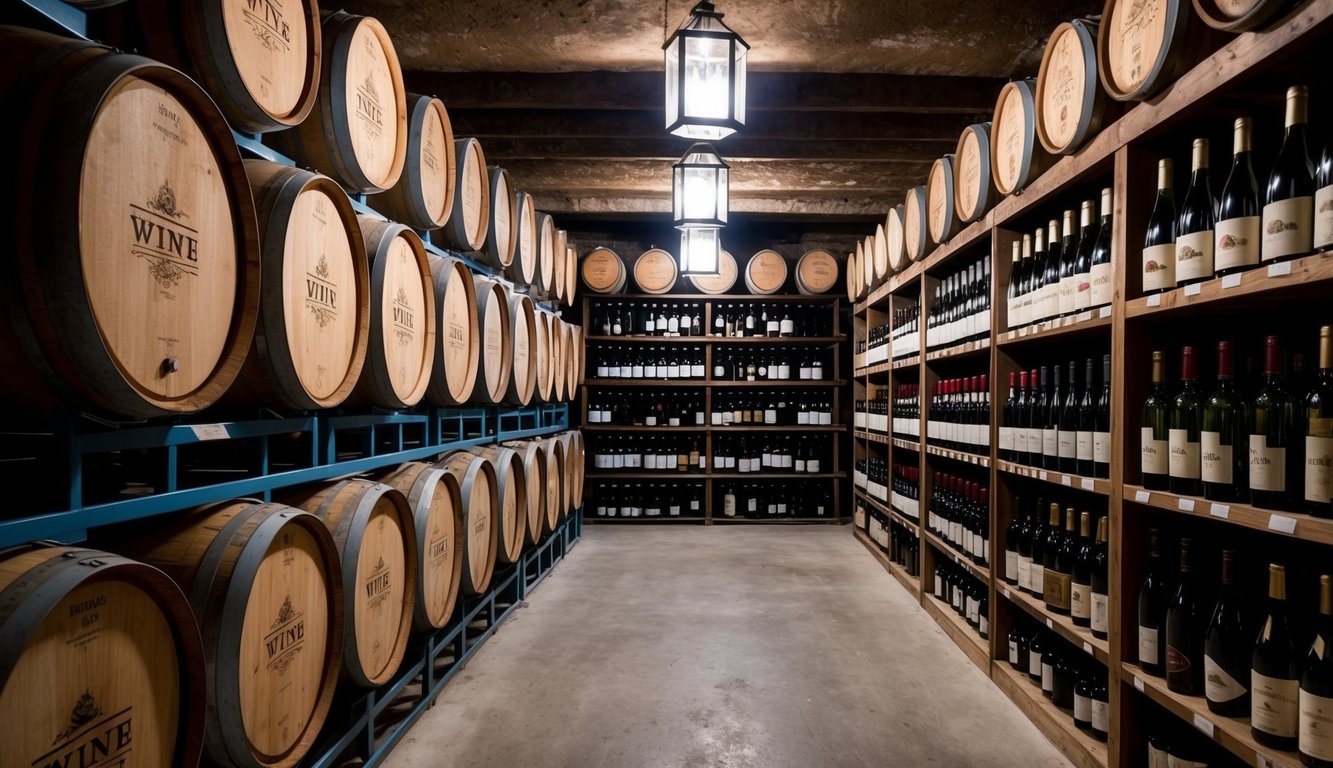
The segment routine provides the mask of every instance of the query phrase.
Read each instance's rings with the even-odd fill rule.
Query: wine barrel
[[[502,270],[509,268],[514,260],[518,234],[518,215],[508,173],[505,169],[497,166],[488,167],[489,178],[490,213],[483,254],[485,263]]]
[[[1035,96],[1037,134],[1042,146],[1055,155],[1072,154],[1101,130],[1106,101],[1096,73],[1096,41],[1099,25],[1097,21],[1077,19],[1059,24],[1047,43],[1037,81]]]
[[[557,234],[554,221],[550,215],[538,212],[537,216],[538,228],[538,261],[537,284],[538,291],[541,296],[549,297],[554,290],[554,251],[556,244]]]
[[[877,224],[873,240],[874,246],[872,270],[877,284],[882,284],[892,273],[888,255],[888,239],[884,224]]]
[[[646,294],[665,294],[674,287],[677,279],[677,264],[673,256],[665,250],[652,248],[643,253],[633,265],[633,278],[640,291]]]
[[[1175,80],[1191,63],[1183,47],[1198,40],[1190,40],[1189,20],[1192,15],[1184,0],[1106,0],[1098,37],[1098,69],[1101,82],[1108,95],[1119,101],[1147,100]]]
[[[859,299],[861,294],[860,285],[860,267],[857,261],[857,254],[853,251],[848,254],[846,261],[846,274],[845,281],[847,290],[847,294],[849,303],[854,303]]]
[[[572,430],[571,435],[572,446],[576,456],[574,481],[575,485],[572,500],[575,508],[582,508],[585,499],[584,495],[586,476],[586,447],[583,435],[580,430]]]
[[[510,324],[510,312],[507,291],[500,282],[478,275],[472,275],[476,297],[479,350],[479,357],[472,400],[476,403],[497,404],[503,402],[508,388],[513,360],[513,333]]]
[[[584,455],[581,434],[576,429],[559,433],[556,437],[561,442],[565,455],[565,482],[568,492],[565,501],[567,508],[567,513],[572,513],[582,505],[582,480],[584,468]]]
[[[465,595],[483,595],[490,587],[495,567],[499,543],[498,500],[496,471],[490,461],[467,451],[455,451],[445,455],[435,466],[452,474],[458,482],[462,499],[463,549],[462,586]]]
[[[496,476],[497,521],[499,527],[497,557],[498,563],[506,565],[520,562],[524,547],[529,509],[528,486],[522,459],[512,448],[496,445],[488,445],[474,448],[473,452],[491,462]]]
[[[535,316],[536,322],[535,346],[536,374],[536,398],[543,402],[549,402],[553,400],[555,380],[555,372],[552,361],[551,342],[551,329],[553,318],[551,314],[544,310],[538,309]]]
[[[295,492],[290,497],[297,505],[321,518],[332,534],[339,553],[343,586],[343,671],[348,680],[361,687],[376,687],[390,680],[402,663],[413,622],[413,611],[416,600],[418,562],[415,520],[405,495],[391,486],[359,478],[333,482],[313,492]]]
[[[562,337],[564,365],[563,369],[565,401],[573,401],[576,397],[578,386],[578,371],[580,364],[580,349],[575,337],[575,326],[563,322]]]
[[[362,214],[359,219],[370,261],[371,327],[366,364],[356,389],[356,395],[361,400],[386,409],[397,410],[413,406],[422,400],[430,383],[436,348],[435,285],[425,247],[416,233],[405,226]]]
[[[328,713],[336,687],[343,649],[343,583],[336,544],[324,524],[314,516],[293,507],[238,499],[202,507],[163,528],[137,530],[124,541],[128,551],[164,570],[188,597],[203,636],[206,682],[205,746],[208,763],[243,768],[285,768],[299,764],[312,747]]]
[[[187,72],[209,92],[232,126],[244,132],[265,133],[298,125],[308,116],[318,95],[323,51],[320,18],[316,0],[299,0],[293,3],[266,2],[258,4],[205,0],[183,3],[176,0],[139,0],[136,17],[146,55]],[[85,7],[101,7],[83,2],[73,3]]]
[[[407,139],[404,169],[397,183],[383,193],[373,196],[371,203],[376,210],[395,220],[420,230],[435,230],[445,225],[449,218],[455,193],[455,145],[451,122],[443,103],[437,98],[409,93],[407,97]]]
[[[591,251],[583,258],[581,269],[582,280],[588,289],[598,294],[614,294],[623,292],[627,282],[627,272],[623,260],[610,248],[598,246]]]
[[[479,141],[474,138],[455,139],[454,195],[452,210],[445,226],[433,233],[433,237],[441,246],[465,252],[480,252],[486,244],[491,216],[490,184],[485,157]]]
[[[553,380],[552,397],[552,402],[563,402],[567,399],[566,394],[566,383],[565,368],[567,364],[566,355],[568,348],[566,342],[564,330],[565,323],[561,318],[553,314],[550,323],[550,342],[548,351]]]
[[[407,107],[401,67],[389,33],[377,19],[337,11],[324,18],[321,32],[323,48],[318,96],[308,117],[294,128],[275,134],[275,146],[300,164],[332,176],[350,190],[366,193],[381,192],[396,185],[404,169],[407,149]]]
[[[461,405],[471,401],[480,363],[480,344],[476,294],[472,274],[463,262],[455,258],[430,256],[429,260],[438,324],[431,378],[425,395],[431,403],[444,406]]]
[[[166,66],[87,43],[14,27],[0,28],[0,102],[11,116],[0,156],[0,231],[4,232],[0,257],[0,401],[24,410],[52,410],[66,405],[118,417],[141,418],[198,411],[214,403],[232,384],[249,350],[258,313],[260,260],[255,207],[241,159],[227,124],[207,95],[186,76]]]
[[[1238,33],[1261,28],[1268,25],[1279,13],[1292,5],[1292,0],[1193,0],[1193,5],[1200,18],[1211,28],[1227,32]]]
[[[153,768],[197,765],[201,752],[205,708],[204,653],[193,616],[183,593],[161,570],[106,552],[70,547],[30,547],[7,552],[0,561],[0,714],[5,725],[5,766],[111,766],[118,760]]]
[[[539,235],[534,198],[526,192],[515,192],[514,208],[517,218],[517,236],[514,260],[505,271],[506,276],[518,286],[532,286],[536,282],[540,250],[538,240]]]
[[[706,295],[720,295],[725,294],[733,288],[739,275],[739,269],[735,258],[729,251],[722,249],[719,253],[719,272],[714,275],[690,275],[686,277],[696,290]]]
[[[452,616],[456,607],[462,568],[462,537],[463,529],[461,492],[456,477],[442,469],[421,462],[411,462],[389,470],[379,478],[380,482],[393,487],[405,495],[413,514],[418,552],[417,588],[413,614],[413,626],[417,632],[426,632],[444,627]]]
[[[906,209],[902,203],[888,210],[886,215],[885,226],[887,248],[891,271],[895,273],[905,270],[911,263],[911,258],[906,251],[904,218]]]
[[[918,262],[923,261],[934,245],[931,239],[928,227],[927,192],[923,184],[909,189],[905,198],[903,219],[904,233],[904,250],[912,261]]]
[[[555,233],[555,239],[552,254],[553,259],[552,266],[552,285],[551,298],[557,302],[567,303],[566,279],[566,263],[568,234],[566,230],[556,228]]]
[[[927,228],[931,241],[942,244],[948,242],[960,230],[960,222],[955,205],[955,155],[947,154],[935,160],[929,173],[926,189],[927,209]]]
[[[980,220],[1000,198],[995,186],[991,158],[991,122],[972,124],[962,132],[956,149],[955,162],[954,202],[958,217],[964,223],[971,223]]]
[[[750,294],[769,295],[777,293],[785,285],[788,275],[788,270],[786,262],[781,255],[772,250],[764,249],[754,254],[747,264],[745,272],[745,284]]]
[[[566,307],[574,308],[578,287],[578,255],[576,246],[569,243],[566,247],[564,263],[565,267],[564,296],[564,303]]]
[[[824,249],[813,249],[805,253],[798,261],[795,270],[795,280],[798,291],[804,295],[815,295],[827,293],[835,287],[839,272],[838,264],[834,256]]]
[[[547,487],[546,510],[548,531],[554,531],[566,517],[568,492],[565,487],[566,479],[565,469],[566,465],[566,458],[563,444],[553,436],[542,441],[547,460]]]
[[[863,238],[860,245],[862,256],[860,263],[862,267],[862,280],[869,291],[879,286],[879,281],[876,279],[874,269],[874,253],[875,247],[873,235],[868,235]]]
[[[545,530],[546,499],[547,481],[545,453],[541,442],[537,440],[508,441],[504,445],[514,450],[522,463],[526,486],[527,512],[524,526],[525,534],[525,547],[532,547],[539,543],[549,531]]]
[[[991,134],[991,148],[992,174],[998,191],[1005,196],[1021,191],[1033,181],[1051,164],[1052,158],[1039,144],[1036,137],[1035,80],[1028,79],[1008,82],[1002,88],[994,111]]]
[[[512,359],[505,397],[506,402],[526,406],[531,402],[536,389],[537,369],[536,350],[536,314],[533,301],[526,295],[515,292],[508,295],[509,324],[512,335]]]
[[[228,401],[279,405],[299,409],[331,408],[345,402],[359,379],[366,359],[371,314],[366,250],[360,224],[346,194],[332,179],[310,172],[261,160],[244,161],[255,192],[255,201],[259,208],[263,259],[263,284],[254,354],[246,361],[239,383],[228,396]]]

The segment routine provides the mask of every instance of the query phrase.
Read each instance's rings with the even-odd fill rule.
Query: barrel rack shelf
[[[1084,768],[1130,768],[1144,764],[1148,731],[1164,711],[1249,766],[1299,765],[1297,756],[1256,747],[1245,719],[1217,718],[1201,699],[1168,692],[1164,681],[1137,668],[1135,595],[1145,566],[1148,527],[1161,524],[1176,530],[1207,529],[1225,537],[1262,538],[1274,548],[1298,539],[1300,557],[1329,557],[1333,528],[1329,520],[1142,489],[1139,478],[1138,405],[1146,393],[1150,352],[1241,331],[1247,310],[1278,318],[1306,313],[1313,319],[1333,284],[1333,253],[1317,253],[1151,296],[1142,294],[1138,248],[1153,204],[1156,159],[1168,152],[1179,159],[1196,135],[1212,135],[1216,146],[1230,148],[1229,116],[1265,109],[1266,141],[1277,141],[1283,87],[1306,81],[1321,94],[1331,85],[1326,73],[1314,67],[1315,53],[1333,41],[1333,0],[1306,0],[1263,30],[1221,37],[1219,47],[1148,102],[1132,105],[1075,153],[1058,159],[1020,194],[1001,199],[993,209],[917,261],[871,285],[854,304],[852,338],[857,345],[867,344],[871,330],[888,322],[893,313],[919,300],[922,349],[935,286],[961,258],[991,255],[991,330],[980,343],[857,369],[853,378],[853,398],[859,402],[902,383],[918,384],[924,396],[937,380],[973,367],[990,375],[990,446],[996,446],[1009,372],[1079,357],[1089,348],[1112,355],[1111,477],[1095,478],[1028,467],[999,459],[996,447],[963,470],[989,477],[989,573],[966,569],[989,589],[990,620],[986,668],[992,680],[1074,764]],[[1013,515],[1016,488],[1079,499],[1109,518],[1110,640],[1100,640],[1005,580],[1004,532]],[[1072,208],[1104,186],[1113,189],[1113,302],[1108,306],[1023,328],[1009,328],[1005,307],[1012,243],[1063,209]],[[1071,714],[1058,709],[1008,663],[1007,634],[1016,621],[1043,624],[1089,662],[1105,665],[1109,682],[1110,742],[1099,742],[1073,726]],[[931,604],[936,562],[953,560],[952,550],[858,486],[852,494],[856,536],[970,656],[977,633],[960,637],[953,613]],[[947,453],[852,428],[853,459],[875,458],[920,471],[922,511],[929,508],[934,470],[959,471]],[[918,579],[909,579],[884,548],[890,524],[922,537]],[[925,435],[929,397],[922,397],[919,432]]]

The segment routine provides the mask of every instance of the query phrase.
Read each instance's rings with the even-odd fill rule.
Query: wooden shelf
[[[891,362],[891,369],[895,371],[909,368],[919,366],[921,362],[921,356],[918,354],[912,356],[899,359]]]
[[[1057,338],[1063,339],[1105,328],[1109,329],[1112,324],[1112,307],[1108,305],[1095,310],[1091,310],[1058,319],[1016,329],[999,334],[997,338],[997,346],[1003,346]]]
[[[1048,611],[1042,602],[1015,587],[997,582],[997,591],[1004,599],[1020,608],[1084,652],[1094,657],[1103,664],[1109,664],[1109,641],[1094,637],[1090,629],[1075,625],[1069,616],[1057,614]]]
[[[991,665],[990,676],[995,683],[1027,716],[1077,768],[1108,768],[1108,743],[1099,741],[1090,734],[1077,728],[1073,723],[1072,715],[1063,711],[1043,696],[1040,687],[1032,684],[1026,675],[1015,670],[1005,661],[996,661]],[[1130,760],[1127,765],[1140,765],[1139,761]]]
[[[1163,491],[1149,491],[1138,485],[1125,484],[1123,491],[1123,500],[1193,516],[1207,518],[1255,530],[1290,536],[1303,540],[1333,545],[1333,520],[1317,518],[1305,514],[1261,509],[1241,503],[1212,502],[1201,498],[1182,496]]]
[[[854,430],[854,437],[871,442],[888,445],[890,442],[890,438],[887,434],[866,430]]]
[[[901,513],[897,510],[881,501],[870,496],[861,487],[854,490],[856,496],[881,512],[888,515],[891,519],[907,528],[915,535],[920,536],[920,529],[918,521]]]
[[[1154,295],[1137,298],[1126,302],[1126,317],[1132,318],[1178,312],[1196,308],[1219,311],[1229,303],[1262,299],[1280,301],[1301,297],[1326,299],[1328,295],[1327,283],[1333,279],[1333,253],[1318,253],[1291,261],[1280,262]]]
[[[982,467],[990,467],[990,458],[982,455],[951,450],[934,446],[926,445],[924,450],[927,454],[941,457],[956,461],[967,463]]]
[[[969,558],[958,552],[952,545],[940,538],[933,532],[927,531],[924,537],[933,547],[951,561],[967,570],[973,577],[982,581],[989,587],[991,576],[989,569],[975,563]]]
[[[1299,754],[1280,751],[1258,744],[1253,738],[1249,719],[1224,717],[1211,712],[1204,697],[1187,696],[1170,691],[1164,679],[1149,675],[1136,665],[1124,663],[1122,679],[1151,699],[1254,768],[1302,768]]]
[[[1106,496],[1110,496],[1111,482],[1107,479],[1093,478],[1047,470],[1034,468],[1002,460],[996,460],[995,465],[1000,471],[1061,486]]]
[[[907,574],[906,570],[892,561],[886,553],[864,532],[858,529],[854,529],[854,537],[868,549],[877,562],[899,581],[909,592],[914,598],[920,600],[921,590],[920,580]]]
[[[965,343],[927,352],[926,358],[928,362],[958,358],[989,350],[991,346],[990,337],[971,341]]]
[[[919,441],[911,441],[900,438],[891,438],[891,443],[894,447],[919,453],[921,450],[921,445]]]
[[[854,376],[856,378],[862,378],[874,375],[877,375],[889,372],[892,368],[892,363],[887,362],[880,363],[857,370]]]
[[[932,594],[921,592],[921,603],[927,614],[931,615],[944,631],[964,653],[983,673],[987,672],[990,664],[989,651],[986,643],[974,629],[961,617],[956,614],[951,606],[941,603]]]

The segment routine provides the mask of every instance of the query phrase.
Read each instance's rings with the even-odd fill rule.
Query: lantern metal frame
[[[743,128],[746,120],[747,57],[750,47],[741,37],[722,22],[723,14],[717,12],[712,2],[702,0],[693,9],[690,16],[663,45],[666,86],[666,129],[670,134],[701,141],[719,141]],[[707,77],[691,78],[691,71],[707,71],[707,67],[697,62],[703,48],[714,46],[719,42],[724,43],[726,55],[713,57],[715,62],[726,61],[725,106],[724,110],[703,91],[719,91],[722,84]]]
[[[729,212],[729,166],[710,144],[701,142],[693,145],[672,168],[673,223],[677,228],[692,227],[723,227],[727,225]]]
[[[681,237],[681,245],[679,259],[679,274],[683,276],[715,276],[720,272],[721,227],[680,227]]]

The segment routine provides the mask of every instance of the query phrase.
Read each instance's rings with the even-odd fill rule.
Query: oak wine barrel
[[[788,269],[785,259],[775,251],[768,249],[763,249],[754,254],[747,264],[744,275],[746,288],[751,294],[762,295],[770,295],[779,292],[787,281]]]
[[[6,552],[0,559],[0,714],[5,725],[4,766],[70,766],[127,764],[152,768],[196,765],[201,755],[205,711],[204,650],[189,605],[177,585],[158,569],[111,553],[81,548],[32,546]]]
[[[739,269],[735,258],[729,251],[722,249],[719,253],[719,272],[715,275],[690,275],[686,277],[696,290],[706,295],[720,295],[725,294],[733,288],[739,275]]]
[[[298,506],[319,517],[329,529],[337,546],[343,582],[343,668],[346,678],[359,687],[375,687],[388,681],[399,670],[412,626],[417,589],[418,549],[414,516],[405,496],[392,486],[358,478],[331,483],[311,493],[302,491],[291,496]]]
[[[417,632],[426,632],[444,627],[452,616],[456,607],[462,569],[462,543],[463,529],[461,492],[456,477],[442,469],[421,462],[412,462],[401,465],[386,472],[378,481],[395,488],[406,496],[413,515],[418,552],[417,590],[413,613],[413,626]]]
[[[564,402],[567,398],[566,388],[567,380],[565,370],[568,363],[566,356],[568,349],[564,328],[566,323],[558,316],[552,314],[550,324],[550,342],[548,350],[553,381],[552,396],[552,402]]]
[[[357,397],[382,408],[398,410],[416,405],[424,397],[431,379],[436,347],[435,286],[426,250],[418,235],[405,226],[362,214],[359,218],[370,262],[371,326],[366,363],[356,390]]]
[[[545,453],[541,441],[535,440],[508,441],[504,445],[514,450],[522,463],[526,485],[527,513],[524,527],[525,533],[525,547],[532,547],[539,543],[548,532],[545,528],[547,481]]]
[[[947,243],[960,229],[960,221],[955,205],[955,155],[947,154],[934,161],[928,176],[927,188],[927,225],[930,238],[935,243]]]
[[[578,289],[578,255],[577,248],[571,243],[566,246],[564,263],[565,267],[564,295],[563,299],[566,307],[574,307]]]
[[[488,445],[474,448],[473,452],[491,462],[496,476],[496,502],[498,530],[497,560],[501,564],[506,565],[519,562],[524,549],[529,505],[528,488],[523,462],[517,452],[506,446]]]
[[[556,437],[561,441],[565,455],[565,478],[568,489],[566,501],[568,513],[572,513],[582,505],[582,490],[584,467],[584,453],[581,433],[575,429],[559,433]]]
[[[911,263],[911,259],[906,250],[904,221],[905,211],[905,205],[900,204],[889,209],[886,215],[885,229],[887,248],[891,272],[896,273],[907,269]]]
[[[371,310],[366,250],[360,224],[346,194],[331,178],[263,160],[246,160],[245,165],[253,186],[259,211],[263,258],[263,284],[254,354],[246,361],[241,380],[227,399],[249,403],[267,403],[299,409],[333,408],[345,401],[360,378],[367,352]]]
[[[876,230],[873,240],[874,245],[872,269],[877,284],[882,284],[893,272],[889,262],[888,249],[888,240],[884,225],[881,223],[876,225]]]
[[[496,563],[499,544],[498,497],[496,473],[492,463],[485,458],[467,451],[454,451],[446,455],[434,465],[452,474],[458,482],[462,501],[463,537],[462,587],[464,594],[472,596],[484,594],[490,587]]]
[[[565,487],[565,456],[563,444],[553,437],[541,440],[546,460],[547,487],[546,494],[546,529],[549,533],[554,531],[565,518],[566,502],[567,497]]]
[[[0,257],[0,358],[7,374],[0,378],[0,399],[15,408],[49,410],[66,406],[132,419],[198,411],[214,403],[231,386],[249,350],[259,307],[260,254],[255,206],[239,152],[225,120],[202,89],[175,69],[88,43],[13,27],[0,28],[0,102],[10,115],[0,156],[0,230],[5,232]]]
[[[633,278],[640,291],[646,294],[665,294],[675,286],[678,274],[676,260],[669,252],[658,248],[650,248],[637,259],[633,267]]]
[[[1108,95],[1119,101],[1131,101],[1148,99],[1174,81],[1192,63],[1187,47],[1192,51],[1206,42],[1206,28],[1191,29],[1190,19],[1193,15],[1186,0],[1106,0],[1098,36],[1098,68],[1100,80]]]
[[[490,213],[483,253],[485,263],[502,270],[511,266],[514,260],[518,234],[518,214],[515,208],[515,200],[508,173],[505,169],[497,166],[488,167],[489,178],[489,187]]]
[[[576,398],[578,386],[578,373],[581,363],[581,348],[576,339],[575,326],[568,323],[563,323],[562,332],[564,366],[563,368],[565,401],[572,401]]]
[[[165,527],[125,537],[128,550],[165,571],[187,596],[202,633],[207,684],[205,745],[208,763],[246,768],[284,768],[297,765],[310,750],[328,714],[338,680],[343,648],[343,578],[336,545],[326,526],[316,516],[288,506],[237,499],[201,507]]]
[[[971,223],[981,219],[998,201],[1000,197],[995,186],[991,157],[991,122],[972,124],[963,131],[956,148],[954,168],[955,175],[954,190],[955,205],[958,217],[964,223]]]
[[[1010,81],[1002,87],[993,116],[991,135],[992,174],[998,191],[1005,196],[1021,191],[1036,179],[1053,161],[1053,157],[1042,148],[1036,138],[1036,124],[1035,79]]]
[[[374,18],[337,11],[325,17],[322,24],[322,66],[317,99],[308,117],[296,127],[275,134],[274,146],[303,165],[312,167],[336,179],[350,190],[366,193],[381,192],[397,184],[406,162],[408,128],[406,96],[400,63],[387,30]]]
[[[476,403],[497,404],[503,402],[508,388],[513,361],[512,332],[507,289],[499,282],[480,275],[472,275],[476,299],[479,348],[479,357],[472,400]]]
[[[859,299],[861,294],[860,277],[860,266],[857,262],[857,255],[854,251],[848,254],[846,261],[845,279],[847,294],[849,303],[854,303]]]
[[[534,352],[536,363],[536,398],[543,402],[553,402],[555,379],[555,372],[552,359],[551,344],[551,329],[553,317],[550,313],[544,310],[538,309],[535,314],[536,323],[535,343]]]
[[[404,169],[397,183],[384,192],[373,196],[370,204],[376,210],[395,220],[420,230],[435,230],[445,225],[449,218],[455,193],[455,143],[450,119],[443,103],[437,98],[409,93],[407,97],[407,139]]]
[[[532,400],[536,390],[537,376],[536,342],[537,326],[535,306],[531,298],[521,293],[513,292],[508,294],[508,306],[512,359],[505,397],[506,402],[527,406]]]
[[[600,246],[593,249],[583,258],[580,270],[583,282],[588,289],[597,294],[611,294],[622,293],[626,287],[628,274],[623,260],[610,248]]]
[[[555,239],[552,254],[553,259],[552,266],[552,284],[551,299],[558,302],[567,303],[566,279],[567,275],[566,265],[568,237],[567,230],[556,228],[555,233]]]
[[[1291,0],[1193,0],[1194,9],[1205,24],[1214,29],[1227,32],[1238,33],[1261,28],[1268,25],[1283,11],[1294,4]]]
[[[444,247],[466,252],[480,252],[486,246],[491,216],[490,182],[484,153],[478,140],[474,138],[455,139],[454,195],[452,210],[445,226],[433,233],[433,238]]]
[[[438,324],[431,376],[426,395],[431,403],[444,406],[462,405],[470,402],[474,391],[480,360],[480,338],[475,287],[471,272],[463,262],[455,258],[430,256],[429,260]]]
[[[554,268],[555,262],[554,251],[557,239],[557,231],[552,217],[548,214],[537,212],[538,252],[537,288],[540,295],[548,297],[553,294],[555,285],[554,280]]]
[[[804,295],[815,295],[828,293],[834,289],[839,275],[839,266],[834,256],[824,249],[814,249],[806,252],[798,261],[795,270],[795,280],[798,291]]]
[[[514,208],[517,219],[517,229],[515,253],[513,261],[505,271],[505,275],[518,286],[532,286],[536,282],[540,250],[538,240],[539,235],[534,198],[527,192],[515,192]]]
[[[874,267],[874,256],[875,246],[873,233],[864,237],[860,244],[862,256],[860,262],[862,269],[862,280],[869,291],[879,286],[879,282],[876,278]]]
[[[923,261],[935,244],[931,239],[928,224],[928,199],[926,187],[922,184],[909,189],[905,197],[903,218],[904,234],[904,249],[909,258],[915,262]]]
[[[1100,131],[1106,108],[1106,99],[1098,78],[1096,45],[1099,23],[1094,20],[1077,19],[1061,23],[1048,41],[1037,80],[1035,99],[1037,116],[1036,125],[1038,138],[1048,151],[1055,155],[1072,154]]]

